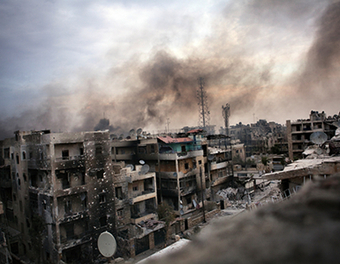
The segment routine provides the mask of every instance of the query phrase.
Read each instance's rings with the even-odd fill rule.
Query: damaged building
[[[287,128],[288,150],[290,160],[300,159],[303,158],[303,151],[311,144],[310,137],[313,132],[324,132],[327,136],[330,140],[335,134],[335,132],[338,126],[337,123],[340,119],[340,115],[328,116],[328,118],[324,112],[319,113],[318,111],[311,111],[309,119],[300,119],[296,121],[287,120],[286,123]]]
[[[1,141],[0,155],[1,159],[0,175],[1,185],[1,198],[4,208],[5,216],[1,225],[8,238],[7,242],[13,258],[24,263],[34,262],[38,259],[55,263],[71,262],[75,260],[82,260],[87,261],[96,259],[99,254],[96,241],[100,233],[104,231],[115,233],[115,212],[113,178],[110,150],[110,138],[108,132],[54,133],[46,131],[15,132],[15,137]]]

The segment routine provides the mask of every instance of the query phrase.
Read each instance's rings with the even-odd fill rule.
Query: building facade
[[[49,261],[53,263],[71,262],[75,260],[93,261],[98,257],[97,240],[100,233],[104,231],[115,233],[115,211],[113,177],[110,150],[110,138],[108,132],[56,133],[50,133],[50,131],[35,131],[25,132],[17,131],[14,138],[8,139],[1,142],[1,198],[4,205],[5,217],[2,226],[8,238],[8,244],[13,257],[25,262]]]

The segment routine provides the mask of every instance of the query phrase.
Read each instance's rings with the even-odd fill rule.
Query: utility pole
[[[206,222],[205,213],[204,196],[203,193],[203,187],[202,172],[202,168],[200,165],[200,173],[201,189],[201,198],[202,202],[203,218],[203,223],[205,223]]]

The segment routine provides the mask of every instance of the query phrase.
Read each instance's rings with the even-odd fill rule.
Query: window
[[[198,164],[201,165],[202,163],[201,159],[200,161],[199,159]]]
[[[23,178],[26,183],[27,180],[26,173],[23,173]]]
[[[117,215],[118,219],[122,219],[123,217],[123,209],[118,209],[117,211]]]
[[[95,148],[95,154],[98,155],[102,154],[102,146],[98,145],[96,145]]]
[[[99,218],[99,221],[100,227],[103,227],[107,225],[107,217],[105,216],[103,216]]]
[[[81,174],[81,184],[84,185],[85,183],[85,174],[83,171]]]
[[[115,190],[115,197],[120,200],[124,199],[123,198],[122,187],[116,187]]]
[[[62,150],[62,159],[64,160],[68,160],[69,158],[69,150]]]
[[[151,149],[150,148],[152,155],[154,152],[155,154],[155,145],[151,145],[151,148],[150,146]]]
[[[16,163],[19,164],[19,156],[20,155],[16,154]]]
[[[26,152],[24,150],[22,153],[22,160],[26,160]]]
[[[70,200],[66,200],[64,206],[66,215],[67,214],[72,212],[72,205]]]
[[[102,193],[100,194],[99,195],[99,202],[101,203],[105,203],[106,201],[106,193]]]
[[[104,170],[101,170],[97,171],[97,179],[103,178],[104,172]]]
[[[26,224],[27,228],[31,228],[29,227],[31,226],[28,218],[26,218]]]
[[[11,154],[11,158],[13,161],[14,157],[14,154],[12,152]]]
[[[5,148],[4,151],[4,158],[10,159],[9,158],[10,156],[9,152],[10,154],[9,148]]]
[[[185,163],[185,169],[188,170],[189,168],[189,164],[187,163]]]
[[[29,159],[33,159],[33,152],[29,152]]]
[[[138,185],[134,185],[136,186],[133,186],[133,191],[138,191]]]
[[[79,149],[80,155],[84,155],[84,148],[81,148]]]
[[[187,146],[183,145],[182,144],[181,149],[182,152],[186,152],[186,147]]]

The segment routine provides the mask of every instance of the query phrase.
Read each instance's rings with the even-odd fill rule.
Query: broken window
[[[69,150],[62,150],[62,159],[64,160],[68,160],[69,158]]]
[[[101,203],[105,203],[106,201],[106,193],[102,193],[100,194],[99,195],[99,202]]]
[[[116,187],[115,190],[115,197],[120,200],[124,199],[123,198],[123,196],[122,187]]]

